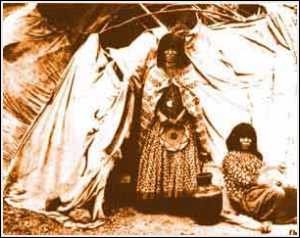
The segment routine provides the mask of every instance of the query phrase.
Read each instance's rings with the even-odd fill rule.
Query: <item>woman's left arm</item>
[[[203,156],[211,156],[211,150],[210,148],[208,139],[209,137],[206,126],[203,120],[204,119],[196,119],[196,136],[198,141],[200,145],[199,145],[201,149],[200,152]]]

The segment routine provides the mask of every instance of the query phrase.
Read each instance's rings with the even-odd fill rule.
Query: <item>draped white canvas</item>
[[[8,184],[8,192],[4,199],[11,205],[45,213],[45,203],[48,197],[60,196],[64,204],[58,211],[66,211],[81,205],[93,197],[96,198],[93,213],[95,223],[86,225],[91,227],[101,224],[104,216],[102,208],[107,177],[115,164],[116,158],[120,158],[120,147],[129,131],[133,113],[134,95],[128,88],[128,79],[141,67],[148,67],[153,63],[145,61],[150,50],[156,49],[158,41],[165,32],[161,27],[142,34],[127,47],[120,49],[110,49],[109,53],[113,60],[109,63],[98,43],[102,41],[97,34],[92,34],[73,56],[61,80],[61,84],[52,100],[34,122],[23,141],[12,163],[9,173],[16,180]],[[279,10],[262,19],[237,26],[214,29],[198,24],[194,29],[193,47],[187,49],[187,53],[192,61],[201,83],[197,91],[204,110],[213,148],[213,158],[216,164],[220,164],[226,152],[224,140],[235,125],[241,122],[251,122],[258,134],[258,146],[267,164],[275,164],[283,160],[288,166],[288,180],[295,185],[297,181],[295,171],[297,167],[297,102],[298,84],[294,45],[290,43],[289,37],[295,38],[292,27],[284,28],[283,22],[273,20],[282,14],[288,14]],[[54,213],[46,213],[67,224],[76,226],[65,216]],[[125,76],[122,82],[113,69],[114,60],[118,65]],[[286,29],[280,33],[272,34],[278,27]],[[290,24],[290,17],[285,15],[286,22]],[[108,146],[112,149],[107,153]]]

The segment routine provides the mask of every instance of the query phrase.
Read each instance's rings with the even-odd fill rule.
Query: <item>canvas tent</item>
[[[65,203],[60,207],[60,211],[65,211],[82,204],[88,200],[95,199],[95,206],[92,214],[96,221],[91,227],[99,225],[103,216],[102,206],[105,187],[109,173],[122,157],[121,146],[126,138],[130,138],[130,129],[134,123],[133,118],[136,95],[128,89],[128,79],[140,69],[149,67],[151,63],[147,57],[150,52],[156,49],[158,41],[166,32],[166,28],[154,26],[137,36],[128,46],[119,48],[103,47],[101,34],[89,34],[73,55],[74,46],[70,38],[60,31],[52,30],[34,31],[37,19],[42,19],[33,3],[21,8],[5,18],[4,23],[4,62],[4,155],[9,165],[7,181],[6,201],[13,206],[31,209],[40,212],[45,212],[45,201],[52,196],[59,195]],[[251,122],[256,129],[258,134],[258,145],[265,158],[266,163],[275,164],[282,161],[287,163],[289,170],[289,182],[296,184],[297,142],[297,109],[296,104],[298,89],[296,64],[298,60],[296,38],[295,8],[278,4],[273,5],[265,4],[266,14],[260,18],[240,23],[205,26],[201,21],[192,30],[191,47],[186,50],[194,65],[201,86],[197,92],[203,106],[210,135],[214,161],[219,166],[226,151],[224,140],[235,125],[241,122]],[[32,46],[32,39],[40,37],[47,40],[29,50],[21,46],[25,42]],[[64,216],[59,216],[55,213],[46,213],[67,224],[74,225]],[[105,21],[98,21],[99,25],[105,27]],[[39,29],[45,24],[39,20]],[[23,67],[30,64],[34,65],[30,68]],[[30,35],[25,29],[35,33]],[[107,10],[104,14],[115,12]],[[19,54],[17,58],[10,57]]]

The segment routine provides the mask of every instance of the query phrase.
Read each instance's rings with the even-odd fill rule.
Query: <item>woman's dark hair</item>
[[[157,53],[157,66],[161,68],[164,68],[165,64],[165,56],[164,51],[170,49],[175,49],[178,53],[177,61],[177,65],[175,65],[179,68],[183,68],[187,66],[191,63],[186,54],[185,53],[184,45],[186,40],[182,37],[169,33],[162,37],[159,43]]]
[[[263,160],[263,158],[262,154],[258,151],[257,146],[257,137],[256,132],[252,125],[251,125],[247,123],[240,123],[232,129],[232,130],[226,141],[226,143],[228,151],[242,151],[241,145],[240,142],[240,138],[247,137],[251,139],[252,141],[249,150],[249,152],[255,155],[261,160]]]

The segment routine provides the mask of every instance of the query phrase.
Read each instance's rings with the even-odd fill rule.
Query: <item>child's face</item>
[[[248,137],[241,137],[239,140],[242,150],[249,150],[250,147],[252,142],[252,139]]]

